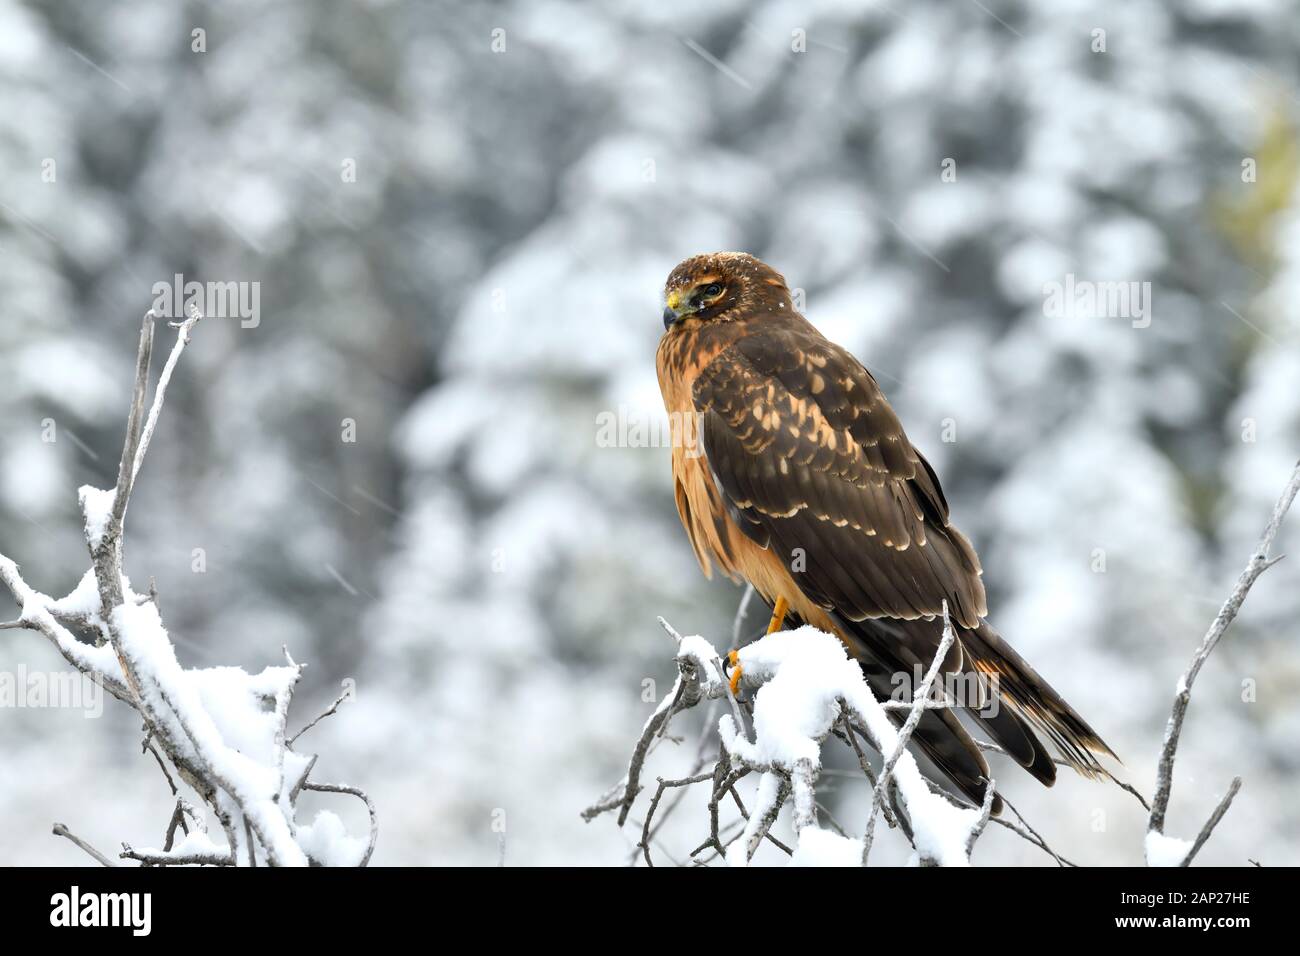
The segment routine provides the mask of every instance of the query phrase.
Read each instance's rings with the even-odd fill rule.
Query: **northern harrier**
[[[701,448],[674,441],[672,464],[678,513],[706,577],[715,563],[731,580],[747,580],[773,611],[769,633],[789,618],[834,633],[846,644],[878,697],[890,697],[896,675],[923,673],[935,656],[942,636],[942,602],[946,600],[957,639],[942,665],[949,684],[992,688],[996,701],[962,700],[974,722],[1034,777],[1049,787],[1055,780],[1055,764],[1038,734],[1050,741],[1066,763],[1087,776],[1106,775],[1093,753],[1115,755],[1089,726],[988,623],[980,562],[970,543],[949,521],[949,509],[935,472],[907,436],[872,375],[849,353],[826,339],[797,312],[783,276],[749,254],[725,252],[687,258],[666,280],[665,332],[657,350],[657,370],[666,408],[673,418],[698,422]],[[970,799],[981,802],[990,771],[980,749],[951,709],[927,710],[912,737],[922,751]]]

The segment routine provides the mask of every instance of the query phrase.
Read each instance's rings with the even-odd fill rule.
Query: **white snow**
[[[168,857],[178,859],[200,855],[227,856],[230,851],[227,845],[214,843],[209,834],[193,826],[188,834],[181,834],[181,838],[174,843],[170,851],[154,848],[137,849],[141,855]]]
[[[7,581],[22,609],[21,620],[40,626],[42,630],[55,635],[61,652],[84,670],[122,681],[123,677],[119,663],[110,645],[96,646],[79,642],[69,631],[57,622],[50,611],[50,606],[61,603],[25,584],[19,574],[18,566],[10,559],[0,554],[0,579]],[[80,586],[73,595],[80,595]]]
[[[95,571],[91,567],[83,576],[74,590],[60,599],[48,602],[47,607],[54,612],[73,615],[83,615],[89,618],[97,618],[100,610],[100,598]]]
[[[1147,832],[1144,843],[1144,850],[1148,867],[1178,867],[1186,857],[1192,846],[1191,842],[1162,834],[1152,830]]]
[[[698,635],[683,636],[680,643],[677,656],[679,660],[689,658],[694,661],[700,677],[701,685],[707,695],[722,685],[723,679],[718,667],[720,656],[711,643]]]
[[[774,773],[764,773],[760,779],[756,798],[741,836],[735,840],[727,847],[726,860],[729,866],[745,868],[748,864],[748,845],[758,830],[764,817],[768,814],[778,798],[780,789],[780,779]]]
[[[753,703],[754,742],[741,735],[731,716],[722,717],[719,729],[728,752],[752,764],[793,771],[797,760],[809,759],[815,772],[820,766],[820,744],[841,714],[841,700],[858,716],[886,753],[892,753],[898,740],[896,728],[868,688],[858,665],[850,659],[838,639],[808,626],[769,635],[739,650],[739,658],[747,682],[762,682]],[[944,866],[969,866],[966,844],[981,815],[978,811],[956,807],[943,797],[932,793],[911,755],[904,750],[893,771],[912,822],[918,853]],[[751,812],[747,835],[762,815],[757,806]],[[771,786],[768,773],[760,785],[760,800]],[[733,862],[733,851],[742,838],[728,850],[728,863]]]
[[[213,769],[223,788],[239,798],[245,814],[268,850],[285,865],[307,865],[307,858],[295,840],[280,803],[281,781],[277,769],[227,744],[226,734],[245,743],[267,726],[248,715],[249,696],[235,693],[233,700],[220,700],[219,695],[204,696],[203,688],[224,680],[228,688],[239,672],[232,668],[200,674],[197,679],[181,667],[153,603],[134,604],[134,596],[128,592],[125,603],[112,611],[111,621],[120,651],[144,678],[140,691],[154,713],[164,720],[172,713],[180,725],[173,730],[174,739],[192,742],[198,757]],[[220,727],[209,707],[224,718]]]
[[[863,846],[861,840],[844,837],[816,826],[808,826],[802,830],[789,865],[797,867],[860,867]]]
[[[79,500],[84,518],[84,528],[87,541],[93,550],[98,547],[107,528],[116,489],[99,489],[85,484],[78,489]]]
[[[360,865],[367,848],[367,841],[349,836],[343,823],[337,815],[327,810],[322,810],[317,813],[311,824],[299,826],[297,832],[298,843],[313,861],[328,867],[355,867]]]

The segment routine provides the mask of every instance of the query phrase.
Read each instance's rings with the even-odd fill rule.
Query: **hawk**
[[[1113,753],[1090,726],[989,624],[980,562],[969,540],[950,523],[949,508],[936,473],[906,434],[872,374],[847,351],[826,339],[796,310],[783,275],[748,253],[724,252],[689,257],[672,270],[665,286],[664,335],[657,349],[658,379],[670,419],[697,423],[699,443],[673,441],[672,468],[677,511],[706,577],[715,565],[732,581],[747,581],[773,611],[769,633],[788,621],[808,624],[838,636],[858,663],[877,698],[890,698],[898,674],[924,674],[939,649],[944,601],[957,638],[942,663],[943,686],[979,687],[974,699],[961,701],[974,724],[1045,786],[1055,782],[1055,762],[1042,740],[1050,741],[1063,763],[1092,778],[1107,775],[1094,755]],[[925,711],[912,739],[929,760],[969,799],[981,803],[990,773],[983,753],[952,708]]]

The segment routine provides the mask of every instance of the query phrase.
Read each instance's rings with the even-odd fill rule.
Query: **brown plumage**
[[[690,428],[671,451],[677,510],[706,577],[715,563],[731,580],[747,580],[770,607],[784,597],[792,618],[838,635],[859,663],[878,698],[894,693],[897,675],[924,672],[938,649],[944,600],[958,637],[942,668],[964,686],[997,691],[994,708],[970,699],[968,712],[978,726],[1042,783],[1052,785],[1056,767],[1038,734],[1049,739],[1065,762],[1089,777],[1104,774],[1093,753],[1114,755],[1093,730],[989,625],[980,562],[969,541],[949,522],[949,508],[934,470],[909,440],[874,378],[851,354],[826,339],[795,310],[784,277],[751,255],[723,252],[689,258],[673,269],[666,284],[665,332],[657,352],[657,369],[666,409],[677,418],[698,423],[698,448]],[[913,737],[924,754],[972,800],[981,801],[989,768],[980,750],[953,710],[927,710]]]

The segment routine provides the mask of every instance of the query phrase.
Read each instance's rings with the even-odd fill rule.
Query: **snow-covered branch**
[[[145,723],[145,747],[158,762],[175,794],[178,779],[192,788],[223,829],[224,844],[209,838],[199,812],[179,795],[163,849],[136,850],[124,844],[121,857],[148,865],[274,865],[365,865],[374,850],[378,821],[370,798],[356,787],[310,782],[315,756],[298,752],[286,729],[293,693],[304,669],[285,652],[286,664],[250,674],[237,667],[186,669],[179,662],[160,616],[156,593],[136,594],[123,571],[124,526],[128,505],[159,417],[171,377],[201,315],[196,310],[183,322],[145,414],[156,322],[151,312],[142,323],[133,392],[116,485],[112,489],[80,488],[79,496],[91,566],[71,594],[56,600],[30,587],[11,558],[0,555],[0,577],[22,609],[19,618],[3,627],[32,629],[44,635],[71,665],[137,711]],[[353,795],[364,801],[371,819],[367,840],[349,837],[336,815],[322,811],[310,825],[297,821],[297,799],[303,790]],[[53,832],[72,840],[103,863],[103,856],[59,824]],[[77,639],[71,627],[98,635],[93,645]]]
[[[678,679],[643,727],[624,779],[582,815],[588,821],[615,809],[623,826],[639,796],[646,760],[667,734],[672,717],[705,701],[727,700],[730,710],[714,723],[709,715],[693,770],[677,779],[659,778],[644,819],[638,853],[651,866],[654,837],[681,798],[660,809],[666,792],[710,783],[708,836],[690,855],[696,866],[720,857],[733,866],[746,866],[765,840],[790,854],[795,865],[867,865],[878,815],[908,838],[916,865],[967,866],[978,836],[993,822],[1040,848],[1061,866],[1076,865],[1056,852],[1003,795],[1003,803],[1016,819],[992,817],[995,783],[989,779],[981,807],[926,781],[906,746],[924,710],[947,704],[931,700],[931,690],[955,636],[944,607],[942,640],[912,702],[878,702],[838,638],[809,627],[768,635],[738,650],[734,659],[741,669],[740,687],[751,696],[743,705],[731,692],[718,651],[702,636],[683,637],[660,618],[677,645]],[[1168,803],[1173,759],[1192,684],[1202,664],[1237,613],[1254,579],[1279,559],[1267,556],[1281,522],[1300,488],[1299,464],[1253,557],[1180,682],[1168,730],[1145,849],[1150,865],[1188,865],[1212,834],[1242,784],[1235,778],[1194,842],[1163,836],[1163,822]],[[851,747],[873,795],[862,839],[852,837],[827,816],[816,795],[824,745],[832,735]],[[772,834],[772,828],[784,807],[789,806],[797,844],[791,850]],[[759,775],[751,808],[742,801],[736,785],[751,773]],[[883,759],[877,772],[858,743],[859,733]],[[706,770],[709,739],[715,728],[719,745],[712,771]],[[1148,803],[1133,786],[1106,775],[1148,810]],[[722,809],[730,798],[740,818],[723,824]],[[998,745],[977,741],[984,750],[1002,752]],[[889,715],[904,712],[898,727]]]
[[[925,705],[925,695],[939,665],[931,665],[926,684],[901,728],[896,727],[885,706],[872,695],[859,668],[837,638],[810,627],[768,635],[738,650],[737,661],[742,670],[741,687],[753,694],[748,731],[742,708],[730,692],[717,650],[704,637],[681,637],[664,624],[677,641],[678,681],[643,727],[623,782],[582,814],[587,820],[617,808],[621,826],[635,801],[646,757],[674,715],[704,700],[726,698],[732,707],[716,724],[721,745],[712,773],[697,771],[677,780],[660,779],[642,827],[641,851],[649,864],[653,820],[666,790],[710,781],[709,836],[691,855],[698,864],[709,849],[733,866],[746,866],[765,839],[790,853],[798,865],[865,865],[869,841],[848,837],[836,823],[824,830],[818,817],[825,815],[815,796],[822,769],[822,746],[833,735],[853,744],[873,785],[873,805],[868,834],[886,798],[896,799],[920,865],[964,866],[991,813],[993,786],[983,807],[960,806],[929,786],[905,745]],[[770,833],[774,823],[786,805],[791,806],[797,843],[791,851]],[[879,775],[872,773],[856,743],[855,730],[879,752],[888,756]],[[759,775],[754,805],[747,809],[736,790],[737,782],[753,772]],[[720,807],[729,796],[742,816],[733,828],[720,825]],[[941,661],[953,637],[949,628],[936,660]]]

